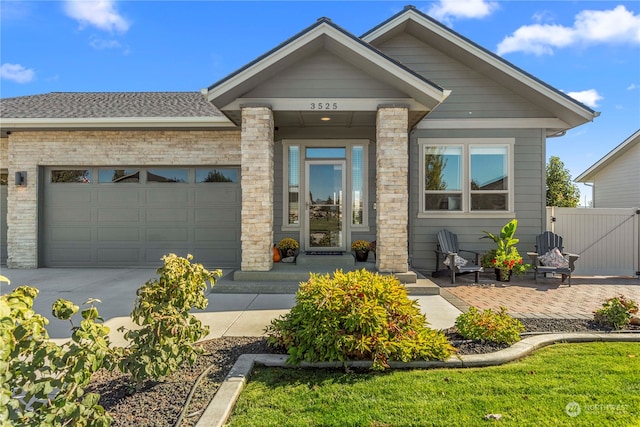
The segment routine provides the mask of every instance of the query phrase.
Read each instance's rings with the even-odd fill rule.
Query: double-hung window
[[[513,151],[514,139],[499,138],[495,139],[426,139],[419,139],[420,148],[421,186],[421,213],[429,215],[459,213],[506,213],[513,212]]]

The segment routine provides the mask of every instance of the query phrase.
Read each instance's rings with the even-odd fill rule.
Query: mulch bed
[[[200,356],[192,367],[185,366],[179,371],[159,382],[149,382],[141,391],[131,394],[124,375],[116,372],[101,371],[95,374],[88,391],[96,392],[101,395],[100,403],[114,418],[113,426],[168,427],[175,425],[191,390],[200,374],[212,365],[213,367],[200,382],[180,426],[194,426],[216,391],[239,356],[243,354],[275,353],[266,343],[266,337],[225,337],[204,342],[204,354]],[[584,332],[604,329],[590,320],[538,319],[521,319],[528,333],[543,332]],[[453,328],[445,332],[461,354],[477,354],[497,351],[507,347],[506,345],[467,340],[462,337]],[[628,328],[640,331],[640,327],[632,326]]]

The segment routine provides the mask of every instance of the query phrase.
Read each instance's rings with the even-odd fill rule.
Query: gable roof
[[[206,126],[231,124],[200,92],[52,92],[52,93],[0,99],[0,115],[3,129],[14,127],[63,127],[68,126],[81,127],[118,125],[119,126],[147,126],[154,123],[162,127],[185,126]]]
[[[406,6],[403,10],[367,32],[361,36],[362,40],[373,45],[378,45],[402,32],[407,32],[422,40],[482,73],[490,76],[501,84],[537,104],[547,109],[568,124],[570,128],[580,125],[592,120],[600,114],[559,90],[544,82],[497,55],[449,28],[418,10],[413,6]]]
[[[326,49],[342,59],[363,70],[369,74],[406,93],[430,110],[434,109],[449,95],[449,91],[445,90],[421,75],[408,68],[335,24],[329,18],[321,18],[317,22],[253,61],[208,87],[208,99],[222,110],[230,103],[258,85],[262,81],[276,75],[282,70],[317,50]]]
[[[576,182],[589,182],[600,172],[606,167],[612,163],[618,158],[622,156],[630,149],[634,146],[640,144],[640,129],[633,134],[603,157],[575,179]]]

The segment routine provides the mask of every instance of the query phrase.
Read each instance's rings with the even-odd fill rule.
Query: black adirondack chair
[[[479,282],[479,274],[483,269],[479,262],[480,256],[479,252],[463,249],[459,247],[457,235],[448,230],[444,229],[437,234],[438,244],[436,251],[436,272],[440,265],[440,255],[449,258],[449,265],[447,266],[450,271],[451,283],[455,285],[455,279],[456,273],[460,274],[475,273],[475,281]],[[468,264],[462,266],[456,266],[455,259],[456,255],[466,259]],[[469,253],[475,256],[472,261],[459,254],[462,252]]]
[[[561,283],[568,279],[568,285],[571,286],[571,275],[575,268],[575,262],[581,257],[576,254],[564,252],[563,241],[562,237],[549,231],[546,231],[536,237],[536,252],[526,252],[531,259],[535,281],[537,284],[538,275],[543,274],[552,273],[561,274]],[[556,248],[569,260],[569,267],[560,267],[546,266],[542,264],[539,258],[543,255]]]

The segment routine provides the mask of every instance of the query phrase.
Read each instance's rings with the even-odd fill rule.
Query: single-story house
[[[463,246],[490,247],[488,240],[479,241],[483,229],[498,231],[509,219],[518,218],[522,250],[532,249],[535,236],[545,229],[545,140],[593,120],[598,113],[410,6],[358,37],[325,17],[200,93],[54,93],[3,99],[0,106],[1,127],[0,160],[4,172],[1,203],[8,209],[2,223],[4,254],[9,268],[35,268],[43,266],[155,266],[165,252],[190,253],[206,265],[233,266],[247,272],[272,270],[272,245],[284,237],[296,238],[304,251],[349,251],[352,240],[377,241],[376,268],[383,273],[434,268],[437,232],[444,227],[457,233]]]
[[[577,177],[575,181],[583,183],[592,183],[592,199],[594,208],[627,208],[640,207],[640,129],[633,134]]]

